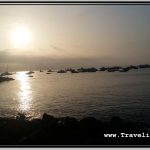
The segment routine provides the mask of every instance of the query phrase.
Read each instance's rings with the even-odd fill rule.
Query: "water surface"
[[[18,72],[12,76],[16,79],[15,80],[7,82],[0,83],[0,116],[11,116],[15,115],[19,112],[23,112],[30,116],[35,117],[39,117],[45,112],[49,114],[53,115],[57,117],[68,116],[76,117],[80,119],[87,116],[92,116],[104,120],[110,119],[113,116],[119,116],[123,118],[133,120],[140,121],[148,123],[150,122],[150,80],[150,69],[139,69],[137,70],[132,70],[128,72],[110,72],[82,73],[78,73],[74,74],[68,73],[61,74],[54,72],[51,74],[46,74],[46,72],[42,72],[36,71],[33,75],[33,77],[28,77],[25,72]]]

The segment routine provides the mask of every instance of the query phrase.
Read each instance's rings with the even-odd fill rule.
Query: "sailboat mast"
[[[7,65],[6,72],[8,72],[8,63]]]

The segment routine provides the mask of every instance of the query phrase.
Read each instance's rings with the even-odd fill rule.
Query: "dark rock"
[[[17,141],[17,145],[34,145],[43,144],[47,144],[51,142],[47,142],[46,139],[46,132],[45,132],[42,130],[36,130],[32,132],[28,135],[26,136],[24,136]]]
[[[114,123],[118,124],[123,122],[123,119],[119,118],[121,117],[114,116],[111,120],[112,123]]]
[[[92,130],[90,129],[95,129],[99,126],[101,122],[96,119],[92,117],[87,117],[83,119],[81,119],[79,123],[82,128],[88,129]]]
[[[75,118],[71,117],[56,118],[52,116],[45,113],[41,119],[32,119],[30,122],[27,118],[21,114],[19,116],[17,119],[9,118],[0,118],[0,144],[13,145],[33,145],[37,146],[44,145],[97,145],[115,145],[119,144],[128,145],[136,144],[138,145],[145,144],[149,144],[149,140],[145,138],[140,139],[136,138],[133,140],[129,138],[104,138],[104,133],[107,134],[118,133],[116,134],[125,133],[143,133],[141,132],[147,133],[149,130],[142,124],[138,124],[135,122],[127,121],[123,120],[119,117],[115,116],[108,122],[102,122],[92,117],[88,117],[84,118],[79,121]]]
[[[26,118],[25,114],[21,113],[18,113],[18,117],[17,115],[16,118],[18,120],[25,120]]]
[[[56,129],[58,126],[58,119],[50,115],[48,115],[45,113],[43,114],[42,123],[42,128],[46,130]]]
[[[73,126],[77,125],[78,122],[76,118],[70,117],[63,117],[65,118],[61,118],[58,123],[66,127],[75,127]]]
[[[56,119],[52,116],[45,113],[44,112],[42,119],[42,121],[47,122],[49,122],[54,120]]]

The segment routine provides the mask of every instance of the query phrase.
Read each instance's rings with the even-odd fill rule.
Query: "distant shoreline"
[[[97,67],[81,67],[76,69],[71,67],[67,67],[64,69],[42,69],[44,70],[40,69],[39,70],[37,69],[33,69],[29,71],[29,70],[25,70],[11,71],[14,73],[18,72],[22,72],[33,71],[33,70],[41,72],[47,72],[47,74],[51,74],[51,72],[64,73],[68,72],[75,73],[90,72],[104,71],[111,72],[127,72],[131,70],[135,70],[140,69],[150,68],[150,64],[142,64],[138,65],[129,65],[122,67],[124,66],[115,65],[117,66],[106,66],[108,67],[104,66],[99,68]],[[3,74],[8,73],[10,72],[6,72],[2,73],[2,71],[0,76],[3,76]]]

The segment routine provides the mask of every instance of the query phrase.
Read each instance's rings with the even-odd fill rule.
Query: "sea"
[[[24,113],[29,118],[37,118],[41,117],[45,113],[52,115],[56,117],[67,117],[65,116],[76,117],[77,119],[81,119],[85,117],[94,117],[101,120],[110,120],[112,117],[117,116],[123,119],[140,122],[143,122],[150,125],[150,69],[149,68],[145,69],[139,69],[131,70],[127,72],[111,72],[99,71],[91,73],[69,73],[71,72],[63,73],[51,72],[51,74],[47,74],[47,71],[39,72],[41,71],[36,71],[32,75],[34,76],[30,78],[26,71],[15,72],[13,75],[9,76],[16,80],[1,82],[0,85],[0,117],[13,117],[20,113]]]

